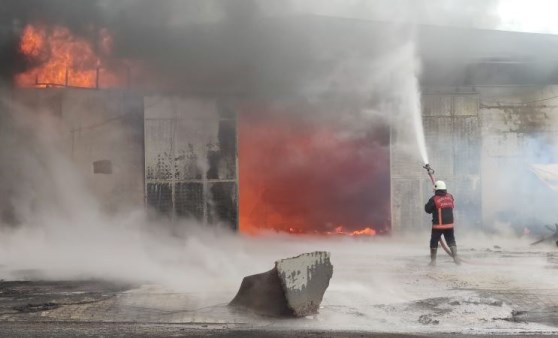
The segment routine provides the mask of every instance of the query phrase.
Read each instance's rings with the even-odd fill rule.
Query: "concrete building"
[[[169,96],[144,96],[128,90],[107,90],[60,88],[40,89],[15,89],[11,98],[18,103],[42,113],[53,114],[61,118],[64,124],[63,147],[85,180],[86,184],[108,212],[147,207],[151,210],[172,218],[177,217],[192,218],[201,223],[224,223],[233,229],[237,228],[238,211],[236,137],[235,114],[224,105],[211,100],[193,99]]]
[[[180,217],[192,217],[203,224],[224,222],[234,229],[238,228],[238,191],[236,125],[235,112],[224,104],[211,100],[158,96],[146,96],[144,100],[145,114],[145,196],[147,205],[160,212]]]
[[[497,222],[510,222],[519,229],[555,221],[550,211],[556,206],[554,193],[540,182],[531,171],[531,165],[554,163],[558,161],[555,155],[558,145],[557,104],[558,38],[552,35],[426,27],[419,33],[424,69],[422,80],[422,111],[426,141],[431,164],[436,170],[437,178],[446,180],[457,201],[457,222],[462,223],[464,228],[479,228],[492,230]],[[425,201],[432,193],[431,183],[418,163],[409,162],[408,153],[398,145],[398,135],[409,143],[409,126],[402,125],[400,129],[392,131],[392,227],[395,231],[426,227],[429,221],[422,209]]]
[[[557,131],[556,114],[558,71],[554,64],[558,57],[558,37],[545,35],[458,29],[425,26],[419,29],[417,43],[424,66],[421,84],[425,135],[431,163],[438,177],[447,181],[458,202],[458,221],[473,227],[487,228],[496,221],[510,216],[512,211],[500,201],[514,192],[513,177],[502,177],[502,167],[528,169],[527,164],[538,162],[536,158],[530,158],[528,163],[523,155],[532,153],[533,148],[553,147]],[[66,124],[66,149],[93,190],[108,210],[146,206],[169,217],[191,217],[202,223],[225,223],[234,229],[238,229],[238,181],[236,113],[226,101],[194,95],[167,95],[120,90],[50,88],[46,89],[13,89],[13,100],[57,114]],[[429,225],[421,206],[431,193],[430,183],[421,166],[401,145],[412,143],[412,128],[403,123],[393,125],[391,132],[391,187],[392,230],[397,232]],[[307,35],[320,34],[321,28],[330,24],[363,34],[379,25],[360,22],[353,28],[347,21],[328,18],[315,19],[305,22]],[[224,92],[223,97],[241,99],[242,93]],[[322,36],[319,43],[328,44]],[[522,193],[529,189],[521,187]]]
[[[491,229],[495,222],[515,220],[527,226],[542,222],[553,222],[546,216],[554,203],[551,197],[552,192],[539,182],[530,170],[532,164],[546,164],[555,162],[556,137],[558,132],[557,90],[555,86],[491,86],[475,88],[461,88],[457,91],[450,91],[446,88],[423,94],[423,118],[426,140],[431,162],[436,171],[436,177],[445,180],[457,200],[457,219],[467,227]],[[424,227],[426,217],[422,209],[424,202],[432,193],[431,183],[418,163],[409,163],[407,154],[403,151],[398,152],[397,144],[392,144],[392,191],[393,228],[398,229]]]

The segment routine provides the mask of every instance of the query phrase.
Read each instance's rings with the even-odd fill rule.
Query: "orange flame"
[[[288,232],[292,234],[303,234],[330,235],[353,236],[367,236],[371,237],[376,235],[377,231],[370,227],[366,227],[359,230],[351,231],[347,231],[343,225],[342,225],[335,227],[333,231],[320,232],[320,231],[315,229],[313,230],[309,230],[294,228],[292,227],[288,229]],[[251,232],[254,233],[256,232]]]
[[[374,229],[370,227],[366,227],[360,230],[350,231],[346,231],[344,226],[340,225],[335,228],[335,231],[331,232],[327,232],[326,234],[331,235],[336,235],[357,236],[374,236],[378,233]]]
[[[372,236],[376,235],[376,231],[373,229],[369,227],[367,227],[361,230],[353,231],[351,234],[351,236]]]
[[[238,125],[240,229],[243,233],[254,234],[271,230],[296,234],[371,236],[389,231],[390,208],[389,185],[389,154],[386,148],[377,146],[371,140],[358,137],[346,137],[335,124],[295,117],[281,106],[273,107],[260,104],[242,106],[239,111]]]
[[[108,87],[120,86],[126,82],[112,72],[108,71],[101,54],[109,55],[112,48],[112,38],[106,29],[98,30],[98,54],[90,41],[84,38],[73,35],[68,28],[60,26],[51,27],[27,25],[24,29],[20,41],[19,50],[34,67],[21,74],[17,74],[15,78],[16,85],[22,87],[34,87],[67,86],[91,88],[99,86]]]

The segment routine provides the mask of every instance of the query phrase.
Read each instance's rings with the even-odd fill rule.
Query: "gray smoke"
[[[3,14],[6,32],[16,37],[27,23],[62,25],[95,43],[99,28],[107,28],[114,40],[113,59],[130,60],[137,66],[132,72],[132,87],[138,90],[224,98],[233,97],[237,100],[263,100],[271,104],[287,106],[287,111],[294,124],[303,119],[335,127],[341,139],[353,139],[367,146],[351,160],[375,159],[384,165],[381,177],[387,177],[389,148],[386,131],[390,123],[405,124],[411,111],[419,109],[417,79],[420,74],[421,33],[416,24],[471,26],[478,17],[488,22],[495,2],[469,2],[465,9],[455,1],[294,1],[281,2],[252,0],[216,1],[161,1],[140,0],[54,1],[47,4],[41,1],[8,1]],[[342,191],[350,191],[355,205],[378,205],[378,197],[390,195],[388,181],[365,185],[356,182],[352,185],[340,179],[324,177],[324,181],[336,187],[329,195],[343,198]],[[18,64],[5,64],[8,75],[35,66],[18,57],[17,49],[11,52]],[[416,157],[414,136],[405,141],[410,156]],[[297,172],[285,174],[284,168],[278,168],[282,179],[292,181]],[[302,166],[309,172],[318,172],[310,158]],[[375,224],[388,207],[381,206],[381,215],[372,217]],[[79,20],[81,13],[88,13],[86,20]],[[288,103],[295,101],[293,109]]]
[[[281,106],[296,123],[303,119],[338,127],[343,137],[367,144],[361,156],[368,159],[378,147],[387,156],[386,125],[408,123],[409,96],[420,94],[413,85],[420,74],[420,57],[453,49],[440,44],[440,36],[419,31],[409,22],[437,23],[439,18],[466,26],[473,24],[456,12],[464,8],[447,5],[445,12],[437,12],[415,2],[389,1],[375,7],[376,1],[313,2],[301,1],[279,6],[277,2],[203,1],[7,1],[2,15],[10,18],[8,28],[2,31],[10,43],[2,45],[1,55],[11,55],[13,63],[1,63],[2,75],[9,79],[15,72],[33,67],[17,57],[17,33],[26,23],[38,20],[65,25],[83,37],[95,33],[87,28],[90,23],[109,28],[115,39],[115,57],[139,61],[146,73],[138,88],[222,97],[233,96]],[[411,239],[377,238],[373,241],[313,240],[306,238],[266,237],[250,240],[221,229],[201,229],[199,225],[185,219],[174,225],[185,228],[186,238],[174,237],[171,224],[148,220],[143,210],[113,215],[104,213],[65,150],[65,129],[60,118],[38,108],[25,107],[11,98],[11,93],[6,89],[0,101],[0,202],[2,225],[0,229],[0,279],[54,279],[99,278],[157,284],[187,292],[223,290],[224,300],[235,292],[243,276],[268,270],[274,260],[312,249],[332,250],[337,271],[323,304],[330,309],[322,317],[331,326],[343,324],[354,330],[355,319],[338,311],[340,305],[358,311],[360,323],[385,318],[385,308],[375,311],[371,304],[401,303],[426,297],[440,297],[438,279],[431,294],[424,295],[424,288],[416,288],[415,275],[426,260],[428,229]],[[550,221],[550,208],[530,208],[530,199],[542,190],[525,180],[516,162],[549,162],[555,141],[535,137],[533,142],[522,150],[522,158],[492,175],[501,179],[490,195],[511,203],[503,211],[536,212]],[[386,181],[381,185],[369,185],[371,181],[355,182],[352,175],[340,181],[336,175],[326,176],[335,165],[317,161],[320,166],[307,177],[326,173],[324,182],[348,191],[357,191],[361,204],[352,204],[351,215],[364,216],[389,188]],[[501,285],[503,274],[507,279],[531,282],[530,276],[541,276],[537,266],[525,263],[496,269],[492,265],[461,269],[456,278],[485,286]],[[459,246],[483,251],[495,244],[510,247],[526,244],[458,236]],[[409,125],[406,146],[410,157],[419,161]],[[477,14],[492,2],[482,2],[469,9],[467,0],[465,11]],[[284,180],[292,179],[293,174],[278,166]],[[470,52],[469,44],[463,44],[454,54]],[[373,273],[363,273],[359,266],[368,266]],[[396,24],[370,21],[396,19]],[[451,74],[441,70],[441,78],[452,78]],[[394,327],[390,321],[374,327]],[[345,154],[341,152],[335,157],[342,163]],[[448,54],[443,58],[453,60],[459,55]],[[298,103],[289,106],[284,97]],[[486,285],[477,282],[488,275]],[[304,166],[314,159],[301,159]],[[424,280],[432,281],[429,271]]]
[[[4,77],[33,66],[20,58],[17,51],[17,37],[26,23],[58,24],[68,27],[76,34],[89,38],[96,44],[96,28],[106,27],[114,37],[114,57],[138,61],[146,68],[135,79],[135,84],[181,92],[194,92],[217,95],[297,95],[306,90],[317,90],[334,87],[335,91],[349,91],[354,87],[363,88],[362,77],[366,77],[370,62],[413,38],[412,24],[449,25],[459,27],[496,27],[497,19],[493,16],[496,1],[468,1],[465,5],[461,2],[446,0],[428,1],[386,0],[364,1],[284,1],[240,0],[228,1],[218,0],[166,1],[136,0],[112,1],[108,0],[80,1],[57,0],[48,2],[33,0],[18,1],[9,0],[0,14],[4,27],[3,49],[12,61],[4,66]],[[345,81],[338,77],[332,85],[331,77],[341,67]],[[351,68],[343,66],[348,60],[354,61]]]

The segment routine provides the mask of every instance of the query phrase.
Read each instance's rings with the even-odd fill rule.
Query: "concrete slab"
[[[250,310],[258,314],[276,316],[290,316],[301,317],[316,314],[333,273],[333,267],[330,261],[330,254],[326,252],[318,252],[307,253],[294,257],[276,261],[273,269],[267,272],[245,277],[236,296],[229,304],[230,306]]]
[[[290,316],[295,315],[289,306],[276,268],[273,268],[272,270],[262,273],[245,277],[242,282],[239,290],[236,296],[229,304],[229,306],[242,309],[249,310],[261,315],[278,316]]]
[[[318,310],[333,273],[333,267],[330,261],[330,252],[318,252],[306,253],[295,257],[277,261],[275,264],[288,305],[292,309],[295,316],[301,317],[316,314]]]

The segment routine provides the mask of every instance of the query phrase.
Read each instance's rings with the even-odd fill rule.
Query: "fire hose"
[[[435,176],[434,178],[435,171],[431,168],[430,164],[425,164],[423,167],[427,172],[430,178],[433,185],[434,187],[435,183]],[[451,257],[453,258],[453,255],[448,247],[444,237],[440,237],[440,238],[439,242],[444,251]]]
[[[435,185],[435,181],[436,181],[434,176],[435,172],[431,167],[429,164],[425,164],[422,168],[426,169],[429,176],[433,185],[434,187]],[[443,249],[449,256],[453,258],[453,255],[446,242],[444,237],[440,237],[439,243]],[[460,262],[465,263],[477,265],[496,266],[500,265],[498,264],[494,264],[478,262],[466,260],[464,260],[460,255],[459,260]],[[558,226],[557,224],[557,228],[558,230]]]

